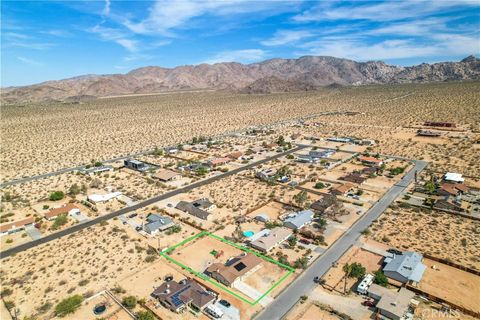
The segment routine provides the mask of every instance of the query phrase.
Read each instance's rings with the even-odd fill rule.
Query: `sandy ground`
[[[41,306],[48,302],[55,306],[62,298],[75,294],[82,294],[89,295],[106,288],[112,288],[119,280],[129,277],[151,264],[145,260],[147,256],[147,245],[141,241],[142,237],[130,228],[122,225],[118,220],[112,220],[105,224],[89,228],[74,234],[34,248],[2,260],[1,284],[3,288],[9,288],[13,290],[13,294],[7,298],[13,300],[24,316],[34,314]],[[47,317],[52,310],[48,310],[45,314],[41,315],[41,319]]]
[[[355,262],[359,263],[366,268],[366,273],[372,273],[380,269],[381,269],[381,262],[383,257],[355,246],[353,246],[339,259],[337,265],[331,268],[323,278],[326,280],[325,287],[338,293],[343,293],[345,284],[344,279],[345,273],[342,269],[346,262],[350,264]],[[352,289],[352,288],[358,280],[355,278],[347,278],[346,292]]]
[[[439,258],[447,259],[458,264],[466,266],[471,268],[480,269],[480,242],[479,238],[480,228],[480,222],[436,211],[431,212],[418,210],[410,210],[398,208],[394,210],[388,209],[370,229],[374,232],[372,238],[375,240],[386,243],[401,250],[412,250],[426,253]]]
[[[423,262],[427,267],[419,287],[421,290],[450,302],[468,309],[475,312],[480,312],[480,306],[479,302],[480,292],[480,277],[476,275],[458,269],[429,259],[424,259]],[[435,269],[431,268],[435,265]]]
[[[316,304],[311,302],[307,302],[305,303],[298,303],[292,311],[287,315],[286,320],[339,320],[343,318],[334,314],[328,311],[324,310]]]

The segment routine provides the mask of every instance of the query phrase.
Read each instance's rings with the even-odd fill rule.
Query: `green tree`
[[[78,184],[74,183],[69,189],[69,194],[74,195],[76,195],[80,193],[81,191],[80,186],[79,188]]]
[[[374,272],[374,283],[378,284],[378,285],[386,287],[388,283],[388,280],[384,273],[381,271],[378,271]]]
[[[317,182],[314,187],[316,189],[321,189],[325,188],[325,184],[321,182]]]
[[[280,146],[284,146],[286,144],[285,139],[283,135],[280,135],[278,139],[277,140],[277,144]]]
[[[68,218],[67,214],[60,214],[62,215],[58,215],[51,227],[52,230],[56,230],[60,228],[60,227],[64,225],[68,222]]]
[[[365,267],[364,267],[359,263],[355,262],[350,264],[346,263],[343,267],[343,272],[344,270],[345,274],[344,280],[345,278],[344,287],[344,293],[346,293],[346,288],[347,278],[360,278],[364,276],[366,271]]]
[[[56,191],[51,193],[50,192],[49,199],[51,201],[57,201],[63,199],[64,197],[65,196],[63,191]]]
[[[290,247],[294,247],[295,246],[297,242],[297,238],[294,236],[290,237],[288,240],[288,244],[289,242]]]
[[[294,267],[298,269],[299,268],[306,269],[308,262],[308,261],[306,257],[301,257],[296,260],[294,264]]]
[[[434,193],[436,190],[436,186],[434,182],[430,181],[426,182],[424,186],[426,190],[430,193]]]
[[[294,195],[293,199],[298,205],[303,206],[303,204],[307,201],[308,197],[308,195],[306,191],[302,191],[295,195]]]
[[[122,303],[126,308],[131,309],[135,308],[135,307],[137,303],[137,298],[133,296],[128,296],[123,298]]]
[[[55,306],[55,315],[60,317],[64,317],[68,314],[74,313],[80,306],[83,301],[83,297],[80,295],[74,295],[63,300]]]
[[[155,315],[150,311],[141,311],[136,314],[137,318],[137,320],[156,320]]]

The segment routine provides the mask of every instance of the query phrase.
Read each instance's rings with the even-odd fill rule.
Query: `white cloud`
[[[72,35],[72,33],[68,31],[64,30],[50,30],[46,31],[42,31],[43,34],[45,34],[57,37],[68,37]]]
[[[273,36],[272,38],[259,42],[263,45],[268,46],[277,46],[286,45],[290,44],[295,43],[303,39],[308,38],[314,36],[313,32],[306,30],[278,30]]]
[[[127,39],[117,39],[114,41],[129,51],[134,52],[138,50],[137,46],[137,42],[133,40]]]
[[[277,13],[283,10],[293,10],[292,5],[288,8],[287,3],[272,1],[273,2],[264,1],[236,0],[225,1],[217,0],[157,0],[149,10],[149,14],[145,19],[135,22],[130,19],[123,19],[122,24],[133,32],[141,34],[158,34],[171,37],[175,36],[173,29],[178,28],[186,27],[190,28],[194,26],[191,20],[205,15],[220,16],[229,16],[236,15],[238,20],[239,16],[250,13],[258,14],[263,13],[269,15]]]
[[[244,49],[242,50],[223,51],[217,54],[212,58],[203,62],[205,63],[212,64],[224,62],[237,62],[248,63],[257,62],[266,58],[267,52],[263,50],[259,49]]]
[[[461,55],[478,54],[479,50],[478,39],[474,36],[462,36],[451,34],[440,34],[431,38],[435,41],[424,42],[420,42],[415,39],[394,39],[381,41],[376,43],[368,44],[362,39],[357,39],[353,37],[332,37],[306,43],[300,47],[307,49],[301,52],[297,52],[298,55],[313,55],[332,56],[364,61],[369,60],[381,60],[411,58],[435,56],[452,56]]]
[[[43,66],[43,63],[41,63],[37,61],[32,59],[19,56],[20,57],[17,57],[18,60],[26,64],[33,66]]]
[[[105,0],[105,3],[104,8],[102,12],[103,17],[104,16],[108,16],[110,13],[111,1],[109,0]]]
[[[387,21],[392,21],[410,18],[416,18],[434,13],[442,13],[446,10],[455,9],[462,5],[478,7],[479,3],[478,0],[434,1],[402,0],[404,1],[367,2],[358,1],[350,5],[338,5],[340,2],[323,2],[315,8],[306,11],[294,17],[293,20],[299,22],[307,22],[327,20],[354,20]]]

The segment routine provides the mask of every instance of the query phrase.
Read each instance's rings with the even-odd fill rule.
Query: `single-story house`
[[[332,149],[327,149],[329,150],[313,150],[309,151],[309,156],[312,158],[329,158],[336,153],[336,151]]]
[[[386,264],[383,270],[384,274],[389,278],[393,279],[402,283],[412,282],[416,283],[420,282],[426,267],[422,262],[423,256],[416,252],[407,251],[400,255],[394,255],[394,258],[388,257],[384,259]]]
[[[361,174],[355,173],[350,173],[345,176],[344,176],[339,179],[342,180],[358,184],[362,184],[363,182],[367,180],[367,178],[362,176]]]
[[[24,219],[11,222],[2,224],[0,226],[0,235],[5,235],[13,233],[18,232],[25,229],[26,226],[33,225],[35,221],[35,220],[33,216]]]
[[[415,297],[415,293],[403,287],[397,292],[384,293],[376,305],[376,307],[381,315],[390,319],[395,320],[405,319],[405,314],[409,312],[410,307],[413,307],[412,299]]]
[[[61,207],[55,208],[54,208],[45,213],[44,216],[48,221],[56,219],[58,215],[65,214],[72,215],[80,213],[80,209],[72,203],[69,203]]]
[[[352,138],[344,137],[331,137],[326,139],[328,141],[334,142],[347,143],[352,143],[353,141],[353,139]]]
[[[211,167],[215,167],[219,166],[224,165],[231,161],[233,159],[226,157],[222,157],[220,158],[215,158],[207,161],[207,165]]]
[[[443,179],[444,181],[456,183],[463,183],[464,181],[464,177],[463,179],[462,174],[450,172],[448,172],[444,175]]]
[[[278,144],[275,142],[269,142],[271,143],[266,143],[262,145],[265,149],[270,150],[274,149],[278,147]]]
[[[322,197],[317,200],[311,204],[310,208],[316,212],[322,213],[336,202],[336,196],[331,194],[323,194]]]
[[[298,139],[302,137],[302,134],[296,133],[291,135],[291,139],[294,140]]]
[[[376,144],[375,140],[371,139],[361,139],[359,140],[355,140],[355,143],[359,145],[369,145],[371,146]]]
[[[424,126],[444,127],[456,127],[456,125],[455,123],[445,122],[427,121],[425,123],[424,121]]]
[[[436,192],[440,195],[447,196],[453,195],[451,196],[456,196],[460,194],[464,194],[469,192],[469,188],[463,183],[442,183]]]
[[[442,134],[440,132],[436,132],[428,130],[420,129],[418,129],[416,134],[419,136],[434,137],[438,137]]]
[[[334,195],[343,196],[347,194],[349,192],[354,188],[354,185],[350,183],[346,182],[348,183],[343,184],[340,186],[331,190],[330,193]]]
[[[219,263],[214,263],[207,268],[204,272],[207,275],[221,283],[227,286],[233,286],[236,281],[240,281],[257,270],[261,267],[262,259],[253,254],[249,253],[245,254],[245,253],[241,255],[228,260],[225,264]]]
[[[149,169],[150,167],[149,165],[143,162],[133,159],[125,159],[124,162],[125,167],[138,171],[143,172]]]
[[[110,193],[101,195],[99,194],[94,194],[87,196],[87,198],[90,202],[97,203],[106,202],[118,197],[122,195],[122,193],[120,192],[114,192]]]
[[[363,164],[376,166],[380,166],[383,164],[383,160],[375,158],[376,157],[364,156],[360,156],[359,159],[359,161],[363,163]]]
[[[364,174],[370,175],[373,174],[377,174],[379,170],[379,168],[377,167],[364,167],[366,168],[362,168],[361,173]]]
[[[167,169],[159,169],[153,176],[153,178],[159,179],[161,181],[168,182],[166,181],[176,180],[180,178],[181,176],[181,174],[177,172]]]
[[[260,251],[265,252],[269,251],[286,240],[292,235],[292,231],[290,229],[283,227],[277,227],[270,230],[268,229],[262,230],[262,236],[255,240],[250,242],[250,246]]]
[[[256,172],[256,177],[263,180],[267,180],[275,176],[276,172],[274,169],[270,168],[264,170]]]
[[[170,217],[162,216],[155,214],[149,214],[146,219],[147,223],[143,226],[144,231],[151,235],[154,235],[160,231],[163,231],[168,229],[174,226],[175,224],[171,218]]]
[[[236,160],[240,158],[243,154],[243,153],[239,151],[235,151],[231,153],[226,156],[228,158],[233,159],[231,160]]]
[[[151,295],[159,301],[164,306],[174,312],[178,313],[184,311],[188,307],[192,308],[197,311],[203,311],[206,307],[214,302],[215,296],[208,291],[203,286],[193,279],[185,279],[178,282],[174,280],[167,282],[165,282],[153,291]]]
[[[285,226],[291,229],[296,230],[300,229],[306,225],[310,224],[312,222],[314,215],[313,211],[309,210],[305,210],[292,214],[290,214],[284,221],[284,226]]]
[[[204,199],[200,199],[193,202],[181,201],[176,205],[176,208],[182,211],[194,216],[203,220],[208,220],[210,213],[209,211],[216,207],[216,206],[207,199],[205,197]]]

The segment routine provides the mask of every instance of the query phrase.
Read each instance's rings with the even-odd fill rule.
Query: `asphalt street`
[[[4,251],[0,252],[0,259],[2,259],[12,255],[34,247],[57,239],[71,234],[99,223],[127,213],[128,213],[174,196],[214,182],[227,177],[255,167],[286,155],[306,148],[306,146],[298,146],[285,152],[279,153],[275,155],[252,163],[244,166],[192,184],[172,191],[164,194],[159,195],[136,204],[96,218],[60,231],[15,247]]]
[[[297,302],[300,297],[304,295],[308,295],[317,285],[312,281],[315,276],[322,277],[329,269],[357,240],[360,236],[362,231],[369,227],[390,205],[405,189],[411,183],[415,176],[415,170],[418,174],[427,166],[427,162],[414,160],[415,165],[401,180],[388,191],[384,195],[375,205],[371,208],[354,224],[328,249],[317,259],[269,305],[260,313],[257,315],[256,320],[264,320],[281,319]]]

